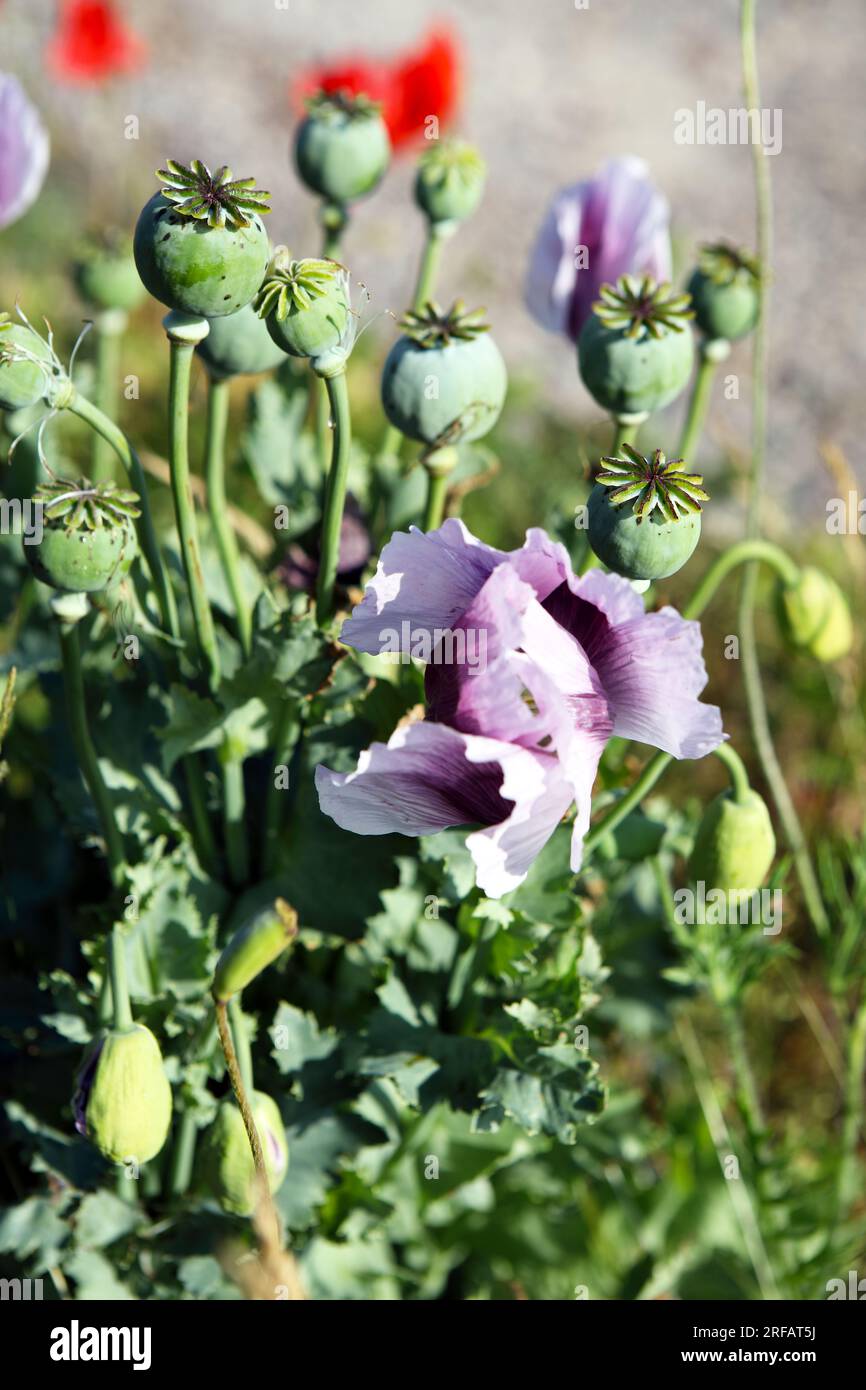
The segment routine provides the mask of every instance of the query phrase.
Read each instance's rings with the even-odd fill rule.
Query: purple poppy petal
[[[616,281],[623,273],[648,273],[658,280],[670,278],[671,268],[668,203],[648,179],[646,162],[633,156],[609,161],[595,177],[562,190],[553,201],[531,253],[525,293],[530,312],[545,327],[576,340],[603,283]],[[578,264],[578,248],[586,248],[586,265]]]
[[[544,609],[580,643],[597,674],[613,715],[613,733],[647,743],[681,758],[700,758],[724,741],[720,708],[699,702],[698,696],[708,681],[702,654],[702,637],[699,623],[685,620],[670,607],[646,614],[638,595],[627,596],[621,578],[593,573],[577,581],[574,593],[565,582],[545,600]]]
[[[368,584],[364,598],[343,626],[340,641],[371,654],[391,650],[409,650],[404,636],[415,629],[424,635],[451,629],[468,607],[490,573],[506,556],[476,539],[458,519],[449,519],[437,530],[426,534],[414,527],[407,533],[396,532],[383,550],[374,578]]]
[[[555,757],[494,739],[461,734],[445,725],[421,722],[397,730],[387,745],[375,744],[361,755],[356,772],[341,774],[320,766],[315,773],[321,809],[341,827],[362,834],[400,833],[406,835],[426,834],[457,825],[479,823],[487,828],[466,839],[478,867],[478,883],[489,896],[498,896],[516,886],[570,804],[572,794]]]
[[[43,184],[49,161],[49,138],[38,111],[29,100],[17,78],[12,74],[0,73],[0,228],[7,226],[22,216],[35,201]]]

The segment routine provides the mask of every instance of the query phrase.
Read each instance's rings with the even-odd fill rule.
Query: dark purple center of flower
[[[602,665],[605,651],[610,645],[610,623],[602,611],[593,604],[573,594],[567,583],[564,581],[541,602],[543,607],[558,624],[578,641],[591,665],[596,668]]]

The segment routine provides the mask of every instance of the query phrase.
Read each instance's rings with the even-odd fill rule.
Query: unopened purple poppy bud
[[[106,1158],[118,1163],[130,1160],[143,1163],[155,1156],[164,1145],[170,1125],[172,1102],[171,1091],[159,1046],[152,1032],[141,1023],[126,1029],[112,1029],[96,1039],[79,1073],[73,1105],[76,1129],[90,1139]]]
[[[576,342],[604,283],[615,283],[623,274],[648,275],[661,283],[671,277],[671,256],[668,203],[647,178],[647,164],[636,157],[625,157],[608,162],[597,175],[562,190],[553,201],[532,250],[524,295],[530,312],[541,325]]]

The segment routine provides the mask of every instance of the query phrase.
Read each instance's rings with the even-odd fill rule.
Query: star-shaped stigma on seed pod
[[[486,310],[481,308],[470,311],[466,309],[464,301],[458,299],[446,312],[434,301],[428,301],[421,311],[408,311],[399,321],[402,332],[424,348],[447,346],[454,340],[472,340],[482,333],[489,331],[489,324],[484,321]]]
[[[685,292],[670,293],[672,288],[669,282],[657,283],[651,276],[639,277],[624,274],[615,285],[605,284],[600,287],[598,300],[593,305],[593,311],[606,327],[626,330],[626,337],[636,338],[644,327],[655,338],[661,338],[666,331],[683,332],[694,313],[691,304],[691,296]]]
[[[44,519],[51,522],[63,521],[67,530],[85,529],[90,531],[123,525],[127,519],[136,519],[141,515],[138,494],[133,491],[121,488],[115,483],[92,484],[87,478],[69,479],[54,476],[52,481],[40,484],[36,489],[35,498],[42,504]]]
[[[300,260],[290,259],[286,248],[278,248],[272,260],[266,277],[252,304],[261,318],[266,318],[273,312],[278,321],[283,322],[293,308],[306,309],[328,292],[339,277],[346,274],[345,268],[333,260],[308,258]]]
[[[709,501],[709,495],[702,487],[702,475],[684,473],[682,459],[667,460],[660,448],[654,451],[650,460],[628,444],[624,444],[621,451],[628,457],[603,457],[604,470],[597,475],[596,482],[610,489],[610,501],[616,507],[632,500],[632,510],[640,523],[658,507],[666,521],[677,522],[682,515],[702,511],[701,503]]]
[[[321,89],[306,99],[305,105],[309,114],[317,119],[327,120],[342,117],[353,119],[378,115],[382,110],[382,103],[373,100],[363,93],[353,93],[347,89],[328,91]]]
[[[698,261],[699,270],[717,285],[727,285],[746,275],[755,285],[761,280],[760,262],[756,256],[744,248],[737,248],[730,244],[720,242],[701,246],[699,250]]]
[[[255,187],[255,178],[234,179],[230,167],[222,166],[213,173],[201,160],[193,160],[189,167],[169,158],[165,169],[157,170],[157,177],[164,183],[163,196],[174,205],[175,212],[180,216],[207,221],[210,227],[235,229],[250,226],[251,214],[263,214],[271,211],[268,201],[271,193]]]

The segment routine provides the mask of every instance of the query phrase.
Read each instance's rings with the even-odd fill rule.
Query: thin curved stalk
[[[805,835],[776,754],[772,738],[757,651],[755,628],[755,607],[757,591],[757,566],[751,563],[744,574],[738,613],[738,628],[744,688],[756,752],[791,850],[806,910],[818,935],[825,938],[831,929]],[[764,476],[767,406],[769,287],[772,256],[772,202],[770,180],[770,163],[758,142],[751,145],[755,185],[758,245],[761,274],[758,287],[759,313],[755,332],[753,362],[753,433],[747,526],[749,537],[758,537]],[[741,0],[740,22],[744,96],[747,109],[760,110],[760,99],[755,20],[756,0]]]
[[[699,363],[690,399],[688,411],[678,449],[678,456],[690,463],[703,429],[711,394],[712,386],[718,360],[706,354],[704,342],[700,348]]]

